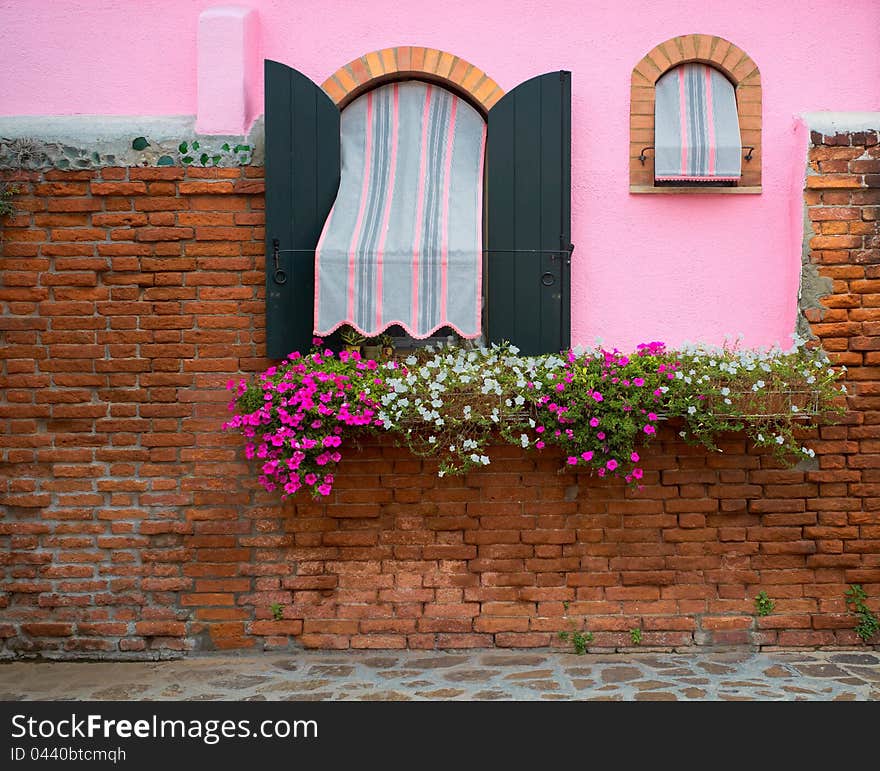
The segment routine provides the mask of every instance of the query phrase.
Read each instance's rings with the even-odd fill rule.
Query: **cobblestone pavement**
[[[759,654],[749,651],[672,654],[668,653],[596,654],[578,655],[556,651],[514,652],[481,650],[461,652],[380,651],[308,651],[256,655],[195,657],[183,660],[131,662],[8,662],[0,665],[0,700],[528,700],[815,700],[880,700],[880,653],[863,651],[785,652]]]

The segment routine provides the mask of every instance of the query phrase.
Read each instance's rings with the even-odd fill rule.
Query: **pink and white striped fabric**
[[[450,326],[466,339],[481,334],[482,221],[483,165],[486,125],[481,115],[463,100],[442,88],[415,80],[381,86],[362,95],[344,110],[341,117],[341,180],[337,197],[326,222],[316,250],[315,333],[326,336],[344,323],[371,337],[396,323],[417,339],[427,337],[442,327]]]
[[[735,181],[741,178],[742,148],[734,87],[720,71],[702,63],[687,63],[679,66],[664,74],[657,82],[655,88],[655,180],[700,182],[717,181]]]

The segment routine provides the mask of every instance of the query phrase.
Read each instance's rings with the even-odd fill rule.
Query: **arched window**
[[[560,71],[535,76],[504,94],[484,72],[452,55],[432,49],[406,47],[373,52],[342,67],[320,87],[303,74],[279,62],[265,61],[266,201],[266,351],[271,359],[310,348],[314,334],[348,323],[371,335],[390,324],[421,337],[452,326],[468,338],[482,333],[488,342],[510,341],[525,353],[559,352],[570,345],[570,72]],[[486,195],[482,197],[484,144]]]
[[[760,73],[754,61],[743,51],[729,41],[713,35],[691,34],[676,37],[657,45],[633,69],[631,80],[630,117],[630,193],[760,193],[762,157],[762,90]]]

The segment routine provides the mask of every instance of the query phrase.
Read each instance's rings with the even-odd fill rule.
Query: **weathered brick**
[[[821,466],[811,471],[781,470],[738,438],[723,441],[724,453],[710,455],[677,442],[665,426],[645,459],[645,485],[634,495],[592,477],[556,474],[561,459],[536,458],[508,445],[492,448],[490,468],[439,483],[429,465],[382,439],[370,439],[343,461],[335,494],[327,502],[295,497],[279,508],[276,497],[261,493],[235,439],[215,430],[225,416],[225,379],[264,369],[262,300],[263,210],[261,169],[134,169],[34,174],[34,198],[3,244],[8,311],[0,318],[7,368],[0,387],[3,459],[23,472],[2,480],[2,505],[17,507],[17,516],[0,524],[14,574],[1,589],[18,614],[0,628],[0,643],[21,634],[40,646],[139,652],[155,647],[184,650],[197,635],[218,649],[289,645],[344,648],[527,647],[552,645],[566,618],[594,619],[598,643],[623,647],[638,615],[648,644],[745,643],[815,645],[840,643],[849,633],[841,593],[848,581],[876,585],[880,518],[880,390],[880,295],[872,235],[878,200],[874,190],[819,186],[804,196],[815,224],[814,257],[834,283],[834,293],[806,315],[831,351],[850,367],[855,419],[824,427],[814,444]],[[812,149],[815,165],[851,164],[828,179],[876,173],[854,139]],[[751,596],[765,585],[781,611],[755,620]],[[281,621],[273,619],[272,603],[281,604]]]

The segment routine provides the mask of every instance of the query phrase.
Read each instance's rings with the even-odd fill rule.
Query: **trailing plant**
[[[775,607],[775,602],[767,595],[766,591],[761,591],[755,598],[755,606],[757,615],[762,617],[771,614]]]
[[[354,430],[392,431],[413,453],[438,459],[440,476],[490,464],[487,448],[496,435],[523,448],[561,448],[567,465],[603,476],[620,476],[636,487],[643,476],[641,449],[653,439],[662,418],[680,418],[683,438],[717,451],[716,436],[722,432],[745,430],[756,444],[771,448],[786,464],[813,457],[815,452],[798,441],[797,426],[800,419],[841,412],[839,376],[822,351],[799,344],[788,351],[753,352],[727,348],[690,347],[671,352],[660,342],[641,344],[633,355],[600,349],[541,356],[519,356],[517,348],[504,344],[474,350],[451,346],[421,349],[400,361],[363,361],[358,353],[317,348],[305,356],[297,352],[249,382],[231,382],[233,418],[223,426],[241,431],[247,440],[245,455],[261,460],[261,483],[288,496],[305,485],[318,495],[329,495],[333,482],[332,469],[341,457],[342,440]],[[346,344],[361,345],[364,337],[349,327],[341,333]]]
[[[857,622],[855,629],[857,635],[865,642],[869,642],[871,638],[880,631],[880,620],[866,604],[867,595],[863,588],[860,584],[852,584],[845,593],[847,605],[850,609],[850,613],[856,616]]]
[[[0,187],[0,217],[9,216],[15,213],[15,209],[11,201],[12,197],[19,192],[19,188],[13,185],[2,184]]]
[[[223,428],[240,430],[246,439],[245,456],[259,461],[261,470],[259,481],[268,490],[281,489],[283,498],[306,486],[316,495],[329,495],[334,479],[332,472],[341,457],[343,427],[363,427],[374,423],[375,406],[367,394],[369,381],[373,378],[377,366],[375,361],[361,361],[359,354],[342,351],[337,359],[332,351],[316,352],[303,357],[297,351],[283,365],[270,367],[249,385],[243,380],[227,383],[237,396],[230,406],[240,410]]]

